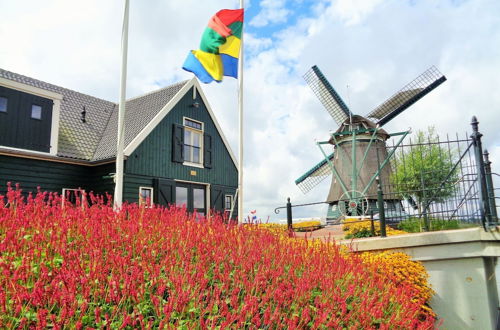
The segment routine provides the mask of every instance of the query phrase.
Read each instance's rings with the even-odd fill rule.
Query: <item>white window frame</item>
[[[78,192],[80,193],[81,203],[81,207],[84,208],[85,206],[85,202],[86,200],[84,194],[85,194],[85,190],[84,189],[76,188],[63,188],[62,191],[62,206],[64,209],[64,206],[66,198],[66,193],[69,191]]]
[[[154,192],[154,188],[152,187],[140,186],[139,189],[139,205],[142,205],[146,203],[147,202],[143,200],[141,192],[143,191],[141,190],[149,190],[150,192],[150,198],[149,205],[146,205],[146,207],[152,207],[153,205]]]
[[[200,140],[200,156],[199,154],[200,162],[196,163],[189,161],[184,160],[183,165],[184,165],[201,168],[204,168],[204,157],[203,159],[204,151],[204,146],[203,142],[204,138],[204,123],[194,119],[187,117],[183,117],[183,126],[184,130],[188,130],[192,132],[197,133],[201,135]],[[201,130],[196,129],[186,125],[186,121],[191,121],[197,123],[201,125]],[[183,149],[186,142],[186,141],[184,141]],[[183,156],[186,157],[186,155]]]
[[[230,194],[225,194],[224,197],[224,210],[226,211],[230,211],[232,206],[234,202],[234,196]],[[229,208],[227,208],[226,201],[226,200],[229,196],[230,200],[230,204]]]

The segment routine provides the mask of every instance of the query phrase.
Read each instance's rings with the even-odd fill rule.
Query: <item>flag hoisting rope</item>
[[[122,54],[120,89],[120,94],[118,114],[117,148],[116,161],[115,186],[114,199],[114,208],[117,209],[121,208],[123,197],[123,181],[124,163],[123,165],[124,157],[124,122],[125,116],[126,94],[127,61],[128,41],[129,6],[129,0],[125,0],[125,5],[123,22],[122,33],[122,42],[121,46]]]
[[[238,95],[239,115],[239,149],[238,172],[238,194],[239,192],[238,201],[238,223],[241,224],[243,223],[243,182],[243,62],[244,58],[243,45],[243,27],[242,25],[241,38],[241,43],[239,60],[238,65],[238,73],[239,71],[238,79],[239,91]],[[244,0],[240,0],[240,9],[244,10]]]
[[[238,98],[239,120],[239,149],[238,172],[238,187],[236,195],[238,203],[238,223],[243,223],[243,33],[244,5],[243,0],[240,0],[240,9],[232,10],[224,9],[217,12],[209,21],[208,25],[202,37],[199,50],[194,50],[190,51],[183,65],[183,69],[194,73],[201,82],[206,83],[211,83],[212,81],[221,82],[224,76],[228,76],[238,78]]]

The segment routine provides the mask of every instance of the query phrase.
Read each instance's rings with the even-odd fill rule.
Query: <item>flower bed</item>
[[[420,307],[424,298],[416,297],[416,288],[403,282],[397,282],[366,265],[359,256],[342,252],[335,244],[319,244],[275,234],[257,226],[228,225],[217,218],[197,222],[181,208],[145,208],[126,204],[118,214],[110,206],[94,198],[92,206],[86,207],[67,205],[62,209],[60,198],[54,195],[42,194],[23,202],[18,191],[9,190],[7,201],[0,197],[0,328],[29,327],[81,328],[126,327],[240,328],[245,327],[296,328],[315,327],[344,328],[433,328],[434,317],[421,318]]]
[[[310,231],[314,230],[319,229],[322,227],[320,221],[318,220],[313,220],[309,221],[305,221],[292,224],[292,229],[295,231]],[[288,228],[286,224],[268,223],[258,223],[256,224],[262,228],[266,228],[272,231],[279,232],[286,232]]]
[[[292,227],[295,231],[310,231],[318,229],[322,227],[320,221],[318,220],[313,220],[309,221],[305,221],[297,223],[294,223],[293,222]]]
[[[345,239],[355,238],[372,237],[374,236],[371,231],[371,220],[360,221],[356,219],[348,219],[343,222],[343,230],[345,233]],[[395,235],[406,234],[407,232],[400,230],[394,229],[386,225],[386,232],[387,236],[391,236]],[[375,236],[380,236],[380,224],[377,220],[374,223]]]

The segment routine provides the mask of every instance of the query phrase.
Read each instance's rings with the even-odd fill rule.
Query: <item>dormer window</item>
[[[0,147],[12,148],[21,150],[46,153],[56,155],[58,148],[59,117],[62,95],[54,92],[22,83],[3,79],[0,88]]]
[[[33,90],[23,91],[8,87],[0,86],[0,146],[38,152],[49,153],[56,150],[55,146],[58,132],[52,128],[57,125],[57,118],[54,118],[54,99],[35,94],[41,94],[42,90]],[[49,96],[55,96],[53,93]]]
[[[33,104],[31,108],[31,118],[34,119],[41,120],[42,118],[42,107],[38,105]]]
[[[7,112],[7,109],[8,99],[4,97],[0,97],[0,112]]]

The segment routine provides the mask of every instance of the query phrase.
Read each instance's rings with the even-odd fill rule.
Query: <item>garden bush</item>
[[[429,218],[430,230],[433,231],[443,230],[458,229],[467,226],[461,224],[460,221],[452,219],[453,220],[447,220],[436,218]],[[398,228],[407,232],[422,232],[424,227],[423,223],[424,219],[422,218],[412,217],[402,221],[398,224]],[[472,226],[478,226],[473,224]]]
[[[335,244],[319,244],[307,240],[291,239],[286,235],[277,235],[256,225],[239,226],[225,223],[218,217],[196,221],[196,217],[179,208],[142,207],[126,203],[118,213],[100,198],[89,196],[90,205],[61,205],[61,198],[55,194],[41,193],[24,200],[19,190],[9,189],[6,198],[0,197],[0,328],[88,328],[166,328],[319,328],[433,328],[434,316],[422,317],[421,308],[425,298],[419,296],[416,288],[404,281],[398,281],[390,274],[383,274],[364,263],[362,257],[341,251]]]
[[[343,222],[343,230],[345,233],[345,239],[356,238],[374,237],[371,231],[371,220],[361,221],[354,219],[348,219]],[[395,235],[406,234],[406,231],[394,229],[386,225],[386,232],[387,236],[391,236]],[[378,221],[374,221],[375,236],[380,236],[380,224]]]

